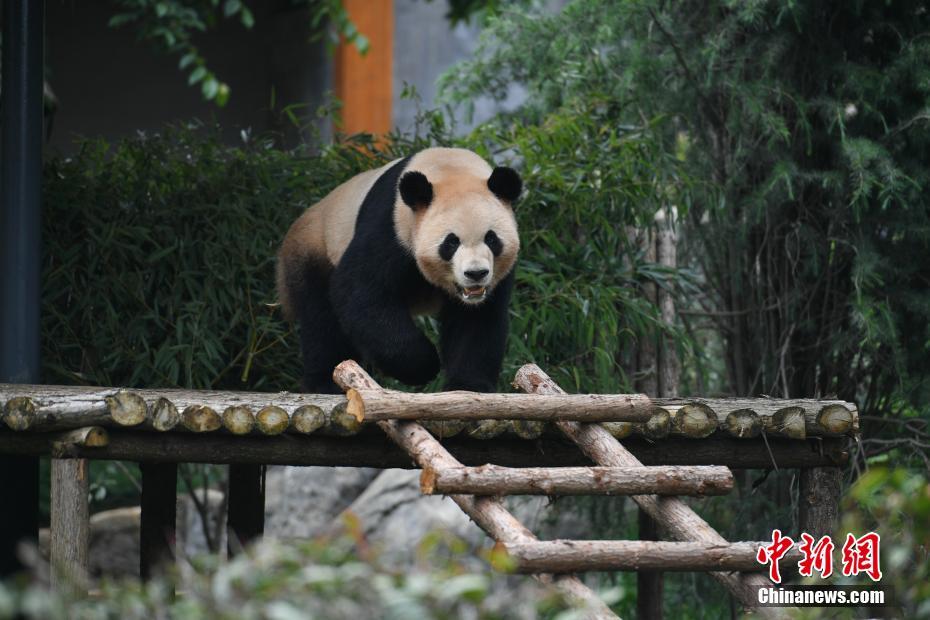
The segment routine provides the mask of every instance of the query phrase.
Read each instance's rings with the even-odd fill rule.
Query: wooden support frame
[[[721,545],[729,544],[726,540],[681,500],[674,498],[659,498],[653,495],[633,496],[634,501],[652,517],[664,525],[672,536],[679,540]],[[557,426],[591,458],[601,465],[618,467],[642,465],[637,459],[600,425],[571,422],[557,422]],[[765,617],[785,617],[785,611],[777,608],[756,607],[757,588],[770,585],[770,581],[759,575],[717,571],[710,574],[738,599],[743,606],[755,608],[757,613]],[[519,368],[514,381],[514,386],[528,393],[549,394],[564,393],[562,389],[541,369],[533,363]]]
[[[142,462],[140,466],[142,477],[140,551],[140,575],[145,581],[165,572],[175,561],[177,504],[177,463],[162,463]]]
[[[537,541],[536,537],[504,507],[498,498],[454,495],[450,497],[478,525],[497,541],[516,543]],[[411,456],[421,468],[446,468],[463,466],[429,432],[416,422],[387,420],[378,422],[379,427]],[[536,574],[536,578],[546,583],[552,583],[575,605],[583,610],[584,617],[592,619],[613,619],[617,617],[600,599],[596,594],[576,577],[567,575],[554,577],[550,575]],[[334,381],[344,389],[380,389],[379,385],[354,361],[348,360],[339,364],[334,371]]]

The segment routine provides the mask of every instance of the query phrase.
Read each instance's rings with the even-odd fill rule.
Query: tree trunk
[[[88,461],[84,459],[53,459],[51,461],[50,542],[50,557],[52,584],[56,589],[85,593],[88,585],[89,551],[89,508],[88,504],[89,482]]]

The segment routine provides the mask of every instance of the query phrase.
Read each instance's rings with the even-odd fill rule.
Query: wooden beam
[[[731,491],[734,483],[732,473],[726,467],[712,466],[684,467],[680,466],[620,467],[508,468],[487,464],[477,467],[460,467],[439,469],[423,468],[420,481],[421,491],[426,494],[519,495],[634,495],[651,493],[662,495],[722,495]]]
[[[88,503],[89,483],[88,461],[84,459],[53,459],[51,460],[50,513],[50,561],[52,585],[58,590],[85,593],[88,587],[89,547],[89,507]]]
[[[242,551],[245,546],[261,537],[264,531],[265,491],[265,466],[256,464],[230,464],[229,471],[227,530],[227,544],[230,555],[234,555]]]
[[[146,580],[163,573],[175,562],[177,498],[177,463],[164,463],[142,462],[140,466],[142,478],[140,551],[140,576]]]
[[[395,468],[414,468],[410,457],[382,435],[367,431],[346,437],[311,435],[243,436],[215,433],[159,433],[109,428],[109,445],[97,448],[70,446],[66,453],[58,452],[59,457],[159,462],[228,464],[233,463],[308,466],[314,465]],[[772,469],[775,463],[781,468],[828,467],[846,463],[845,439],[831,439],[800,441],[769,438],[767,445],[762,439],[742,440],[715,436],[702,440],[671,439],[657,443],[635,436],[623,441],[625,446],[643,465],[720,465],[735,469]],[[596,464],[564,438],[543,437],[531,442],[507,435],[491,439],[475,439],[464,434],[442,441],[443,445],[460,461],[468,465],[494,464],[511,467],[532,467],[588,466]],[[39,456],[51,456],[58,433],[29,433],[0,431],[0,454]]]
[[[393,75],[393,0],[343,0],[343,5],[352,21],[369,43],[368,54],[361,55],[355,45],[343,40],[338,46],[335,54],[334,85],[336,97],[342,102],[340,130],[348,134],[364,132],[382,136],[392,129]]]
[[[767,568],[756,560],[756,552],[766,542],[746,542],[724,543],[648,541],[583,540],[556,540],[512,543],[506,543],[500,546],[515,561],[517,573],[581,573],[591,571],[761,571]],[[796,564],[801,555],[796,546],[780,562],[786,564]]]
[[[463,420],[508,419],[552,421],[562,419],[592,422],[611,421],[646,421],[652,416],[652,404],[646,396],[640,394],[624,395],[555,395],[533,398],[523,394],[505,394],[459,391],[432,393],[415,393],[378,389],[349,389],[347,411],[361,421],[375,421],[391,419],[414,420]]]

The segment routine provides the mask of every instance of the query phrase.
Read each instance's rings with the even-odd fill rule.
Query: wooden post
[[[156,463],[146,462],[140,464],[142,479],[140,548],[140,574],[144,581],[162,573],[175,562],[177,499],[177,463]]]
[[[228,551],[231,556],[238,553],[249,543],[261,537],[264,529],[265,489],[265,466],[254,464],[230,464],[229,470],[227,529],[227,539]]]
[[[89,486],[88,463],[86,459],[53,459],[51,460],[50,535],[50,559],[52,584],[56,589],[85,592],[87,587],[89,527],[89,513],[88,496]]]
[[[799,491],[799,513],[798,518],[800,532],[805,532],[817,539],[825,535],[832,535],[837,524],[842,485],[842,470],[837,467],[817,467],[800,470]]]

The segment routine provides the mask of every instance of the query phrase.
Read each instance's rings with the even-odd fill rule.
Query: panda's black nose
[[[464,273],[467,278],[473,281],[481,281],[488,275],[489,271],[488,269],[480,269],[478,270],[466,270]]]

